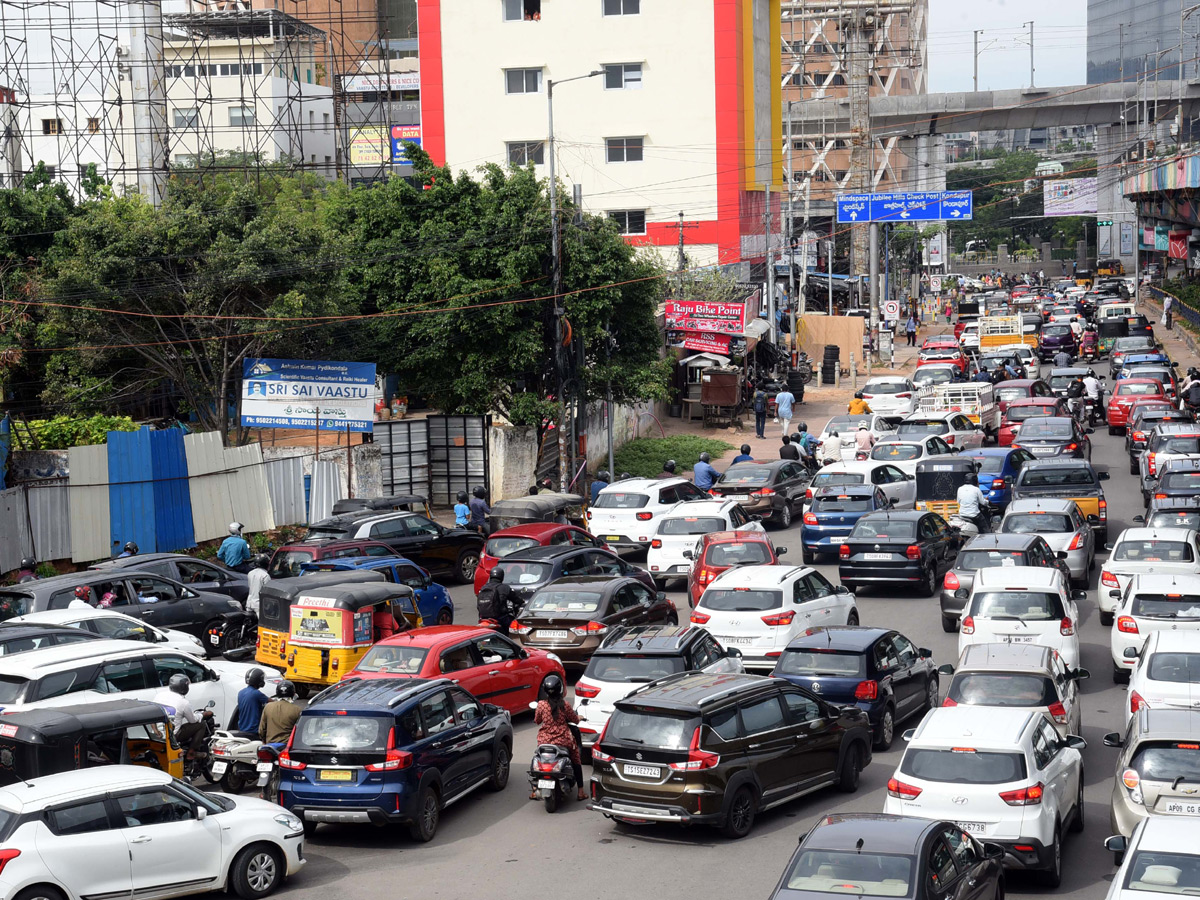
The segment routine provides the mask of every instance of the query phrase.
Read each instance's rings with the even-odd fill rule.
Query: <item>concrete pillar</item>
[[[1086,269],[1088,261],[1087,258],[1087,241],[1076,241],[1076,260],[1079,269]]]
[[[1111,254],[1120,258],[1128,271],[1134,271],[1136,249],[1132,246],[1128,247],[1130,253],[1122,254],[1120,237],[1122,223],[1131,224],[1135,230],[1134,238],[1136,243],[1136,210],[1134,204],[1122,195],[1123,178],[1117,176],[1120,170],[1117,166],[1128,133],[1119,125],[1098,125],[1096,131],[1097,163],[1101,173],[1107,172],[1112,173],[1111,177],[1100,177],[1098,186],[1097,219],[1110,219],[1115,223],[1111,227]]]
[[[999,244],[997,248],[997,264],[1003,264],[1009,262],[1009,253],[1007,244]]]
[[[1052,262],[1052,247],[1050,242],[1042,242],[1041,247],[1041,262],[1043,266],[1049,266]]]

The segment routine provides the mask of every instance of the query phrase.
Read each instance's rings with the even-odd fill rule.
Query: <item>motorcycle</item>
[[[257,639],[258,625],[258,615],[252,610],[228,613],[210,624],[207,630],[208,650],[210,654],[219,654],[229,661],[244,661],[254,654]]]
[[[258,751],[262,743],[255,737],[244,733],[232,731],[216,731],[210,744],[211,773],[226,793],[239,793],[246,785],[257,778]]]
[[[810,359],[808,355],[805,351],[799,351],[794,369],[795,373],[799,376],[804,384],[810,383],[813,377],[813,367]]]
[[[216,729],[215,717],[210,715],[202,715],[200,720],[204,730],[204,738],[202,744],[203,755],[197,755],[190,758],[185,752],[184,759],[184,779],[189,781],[198,778],[202,778],[209,783],[216,783],[217,778],[213,776],[212,767],[211,742]],[[215,706],[214,702],[210,701],[209,706]]]
[[[1098,419],[1104,419],[1104,413],[1100,398],[1089,396],[1085,398],[1085,412],[1088,423],[1088,425],[1094,427]]]
[[[260,744],[256,751],[257,763],[255,767],[257,774],[257,784],[262,790],[262,799],[272,802],[278,802],[279,788],[279,772],[277,762],[280,753],[286,746],[285,742],[284,743]]]
[[[981,533],[976,523],[972,520],[956,513],[949,516],[948,524],[959,532],[964,541],[977,536]],[[984,533],[991,532],[990,509],[985,507],[982,511],[985,526]]]

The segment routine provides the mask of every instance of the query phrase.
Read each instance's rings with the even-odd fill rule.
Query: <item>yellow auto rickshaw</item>
[[[1122,260],[1115,258],[1099,260],[1097,264],[1097,274],[1101,276],[1122,276],[1126,273]]]
[[[1082,269],[1078,269],[1075,274],[1074,279],[1076,285],[1090,290],[1093,286],[1094,282],[1094,273],[1090,270]]]
[[[299,594],[290,608],[290,630],[287,645],[284,676],[295,684],[299,695],[303,697],[313,688],[319,689],[335,683],[351,670],[374,643],[395,633],[416,627],[419,620],[412,588],[405,584],[369,583],[350,583],[308,588]]]
[[[261,587],[255,662],[281,670],[286,668],[287,647],[291,624],[290,609],[301,593],[321,588],[344,584],[367,583],[385,583],[383,572],[367,570],[323,572],[272,580]]]

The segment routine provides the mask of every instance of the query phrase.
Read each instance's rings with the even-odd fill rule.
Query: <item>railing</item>
[[[1190,306],[1174,295],[1151,284],[1142,285],[1150,294],[1154,298],[1162,302],[1167,296],[1173,300],[1171,311],[1173,317],[1183,319],[1195,328],[1200,329],[1200,312]]]

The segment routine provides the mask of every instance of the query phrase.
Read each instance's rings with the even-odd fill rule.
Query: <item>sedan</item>
[[[155,553],[108,560],[92,565],[91,569],[133,569],[159,575],[183,584],[195,590],[225,595],[244,603],[247,597],[249,588],[247,575],[208,561],[181,554]]]
[[[999,533],[1011,535],[1036,535],[1046,543],[1053,552],[1056,564],[1076,586],[1086,587],[1091,569],[1095,566],[1096,542],[1093,525],[1099,523],[1089,521],[1073,500],[1053,499],[1017,500],[1010,504],[1000,525]]]
[[[939,437],[933,436],[922,439],[912,440],[891,439],[877,443],[872,449],[869,458],[894,465],[907,474],[915,476],[917,463],[941,456],[956,453],[956,450]]]
[[[1119,868],[1113,878],[1105,900],[1143,900],[1148,897],[1183,896],[1200,896],[1200,820],[1167,815],[1147,818],[1135,827],[1131,836],[1113,835],[1104,841],[1105,848],[1113,852]]]
[[[859,518],[866,514],[889,509],[891,503],[879,487],[867,485],[842,485],[822,488],[815,493],[808,511],[804,514],[801,535],[803,562],[807,565],[814,564],[819,555],[837,553],[844,538],[848,535]]]
[[[1125,428],[1128,422],[1129,407],[1136,399],[1155,399],[1166,400],[1166,396],[1162,383],[1155,379],[1129,378],[1116,382],[1113,393],[1107,407],[1107,421],[1109,433],[1114,434]]]
[[[811,500],[819,488],[840,485],[871,485],[880,487],[886,496],[898,509],[912,509],[916,499],[916,483],[914,477],[906,474],[895,465],[874,460],[866,460],[826,465],[814,475],[807,492],[807,499]]]
[[[842,457],[845,462],[854,461],[856,451],[854,437],[861,424],[865,423],[876,441],[897,436],[892,425],[882,416],[873,413],[862,415],[841,415],[830,418],[819,437],[819,441],[826,441],[835,430],[843,440]]]
[[[1095,430],[1081,427],[1074,417],[1042,417],[1028,419],[1023,422],[1019,435],[1012,445],[1012,449],[1023,448],[1037,458],[1059,457],[1091,460],[1092,446],[1089,436]]]
[[[860,519],[839,549],[839,576],[843,585],[854,594],[865,585],[904,584],[916,586],[927,596],[933,596],[937,591],[942,576],[952,565],[961,543],[960,534],[935,513],[911,510],[895,512],[869,514]]]
[[[745,513],[783,528],[789,527],[793,518],[802,508],[810,478],[808,471],[804,465],[796,461],[781,459],[738,463],[730,466],[709,491],[714,497],[736,501]]]
[[[1165,365],[1155,364],[1133,364],[1131,360],[1118,374],[1116,383],[1129,378],[1156,379],[1163,384],[1164,393],[1168,401],[1174,403],[1178,402],[1178,380],[1173,369]]]
[[[612,551],[594,548],[561,546],[540,546],[512,554],[497,563],[494,568],[504,572],[504,581],[511,586],[520,601],[525,601],[544,586],[561,579],[576,576],[628,577],[638,579],[651,592],[657,587],[649,572],[626,561]]]
[[[160,629],[127,615],[106,609],[67,608],[33,613],[8,620],[8,623],[34,623],[62,626],[80,630],[103,638],[138,641],[153,644],[159,649],[183,652],[201,656],[205,655],[205,646],[199,637],[172,629]]]
[[[1005,412],[1013,401],[1025,399],[1053,398],[1053,393],[1048,385],[1043,381],[1030,378],[1022,378],[1002,381],[995,386],[994,391],[1001,413]]]
[[[1010,446],[1015,439],[1023,422],[1027,419],[1044,416],[1064,416],[1070,414],[1065,400],[1054,397],[1039,398],[1018,399],[1010,401],[1002,416],[1000,427],[997,438],[997,444],[1002,447]]]

